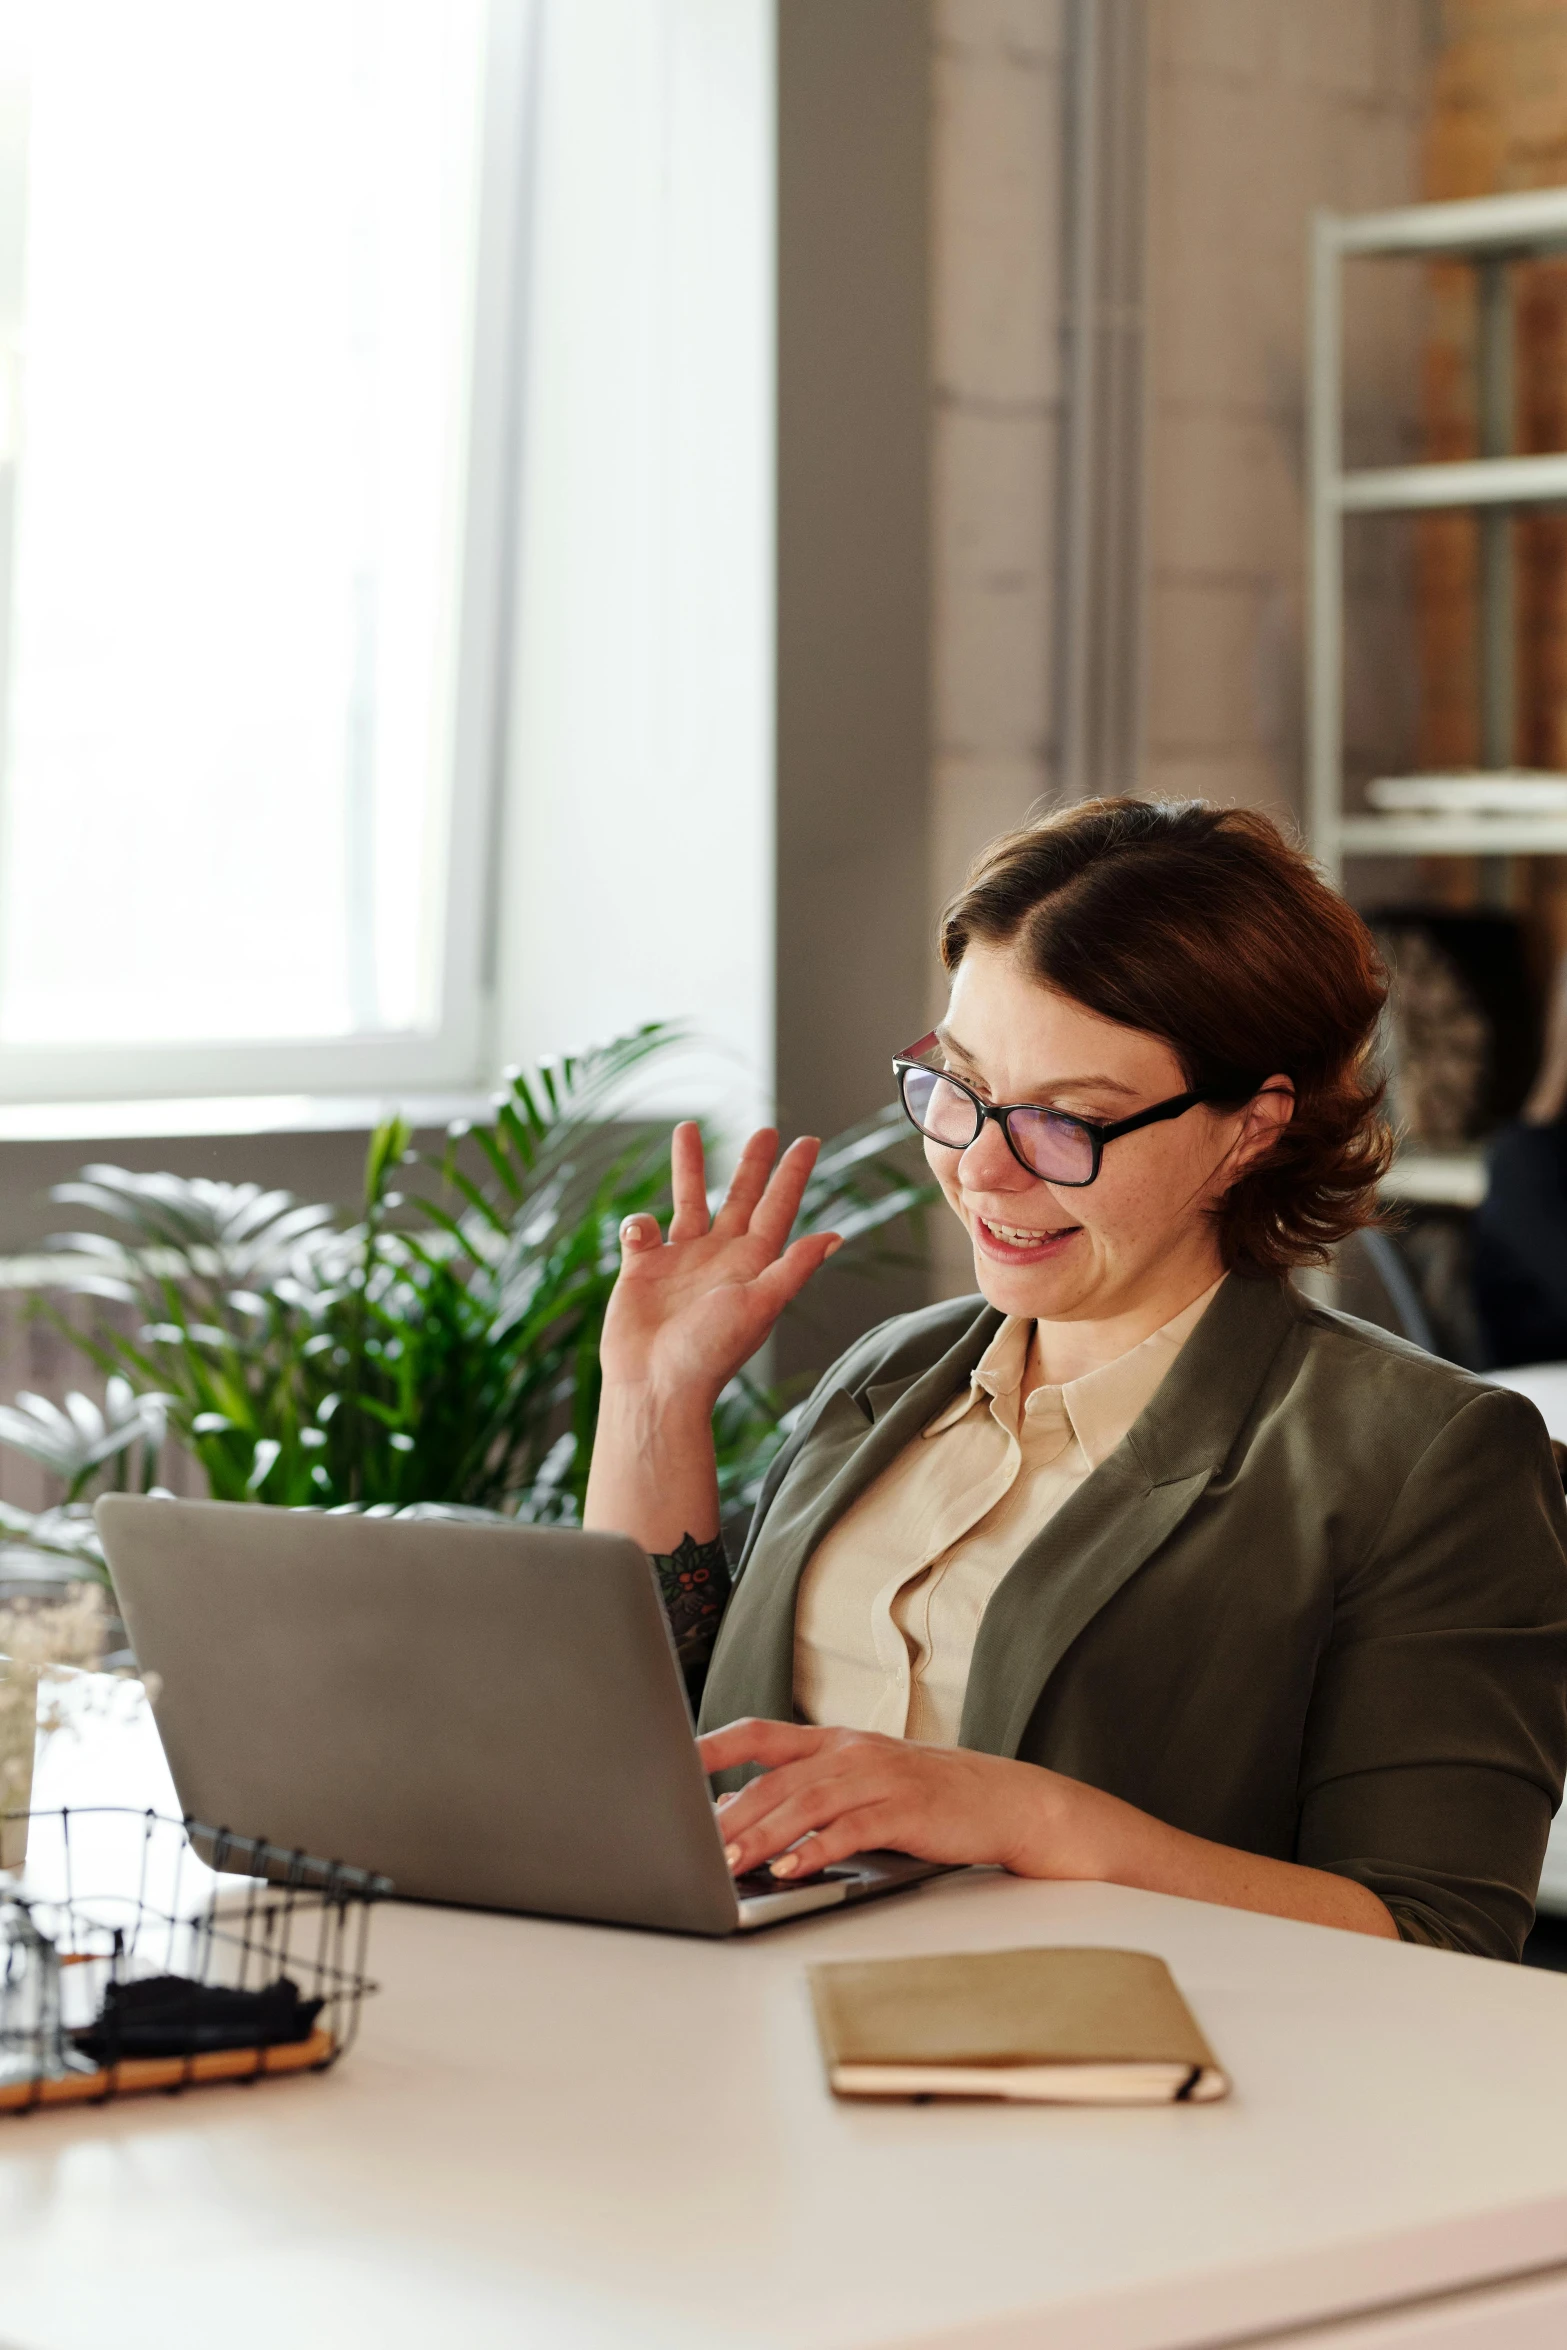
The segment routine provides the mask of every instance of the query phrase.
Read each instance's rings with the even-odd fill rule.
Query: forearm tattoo
[[[709,1662],[730,1591],[730,1572],[722,1535],[700,1544],[687,1533],[673,1553],[652,1556],[675,1648],[689,1687],[699,1688]]]

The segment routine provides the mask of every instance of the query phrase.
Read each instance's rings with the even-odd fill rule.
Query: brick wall
[[[1052,688],[1054,521],[1062,423],[1061,325],[1063,8],[1060,0],[933,0],[931,155],[933,738],[929,846],[931,921],[979,848],[1050,794],[1055,750]],[[971,1253],[959,1227],[942,1209],[931,1220],[936,1294],[965,1294],[973,1288]],[[945,994],[931,953],[931,1017],[937,1017]]]
[[[1305,244],[1312,207],[1367,208],[1415,199],[1430,60],[1424,0],[1151,0],[1147,787],[1298,810],[1302,780]],[[932,0],[933,718],[930,867],[932,910],[956,885],[973,850],[1051,794],[1056,750],[1052,590],[1062,420],[1062,79],[1066,64],[1061,0]],[[1420,288],[1413,270],[1398,285],[1357,288],[1350,321],[1349,396],[1358,462],[1394,461],[1419,447]],[[1363,765],[1385,763],[1386,737],[1411,721],[1386,693],[1391,640],[1409,628],[1408,535],[1355,548],[1349,719]],[[968,1252],[937,1223],[941,1288],[971,1287]]]
[[[1150,629],[1145,784],[1152,792],[1198,793],[1293,813],[1302,784],[1305,329],[1307,233],[1314,207],[1354,212],[1415,199],[1429,62],[1421,0],[1151,0]],[[1346,327],[1348,430],[1359,463],[1397,462],[1417,445],[1419,287],[1413,270],[1352,288]],[[1393,640],[1404,628],[1409,594],[1404,549],[1389,535],[1351,548],[1347,725],[1365,764],[1378,764],[1408,717],[1386,694]]]
[[[1062,410],[1060,336],[1062,7],[1059,0],[936,0],[933,10],[932,277],[933,678],[932,911],[956,887],[971,856],[987,839],[1023,818],[1051,783],[1053,733],[1051,681],[1053,520]]]
[[[1440,35],[1423,156],[1423,195],[1448,199],[1567,184],[1567,9],[1553,0],[1445,0],[1437,16]],[[1428,517],[1420,526],[1420,609],[1425,756],[1436,766],[1473,762],[1479,754],[1475,582],[1478,537],[1471,516]],[[1524,765],[1567,769],[1567,517],[1548,513],[1521,515],[1514,527],[1518,653],[1515,756]],[[1515,445],[1524,452],[1567,449],[1567,261],[1550,260],[1515,269]],[[1477,454],[1474,272],[1451,263],[1431,269],[1423,386],[1424,445],[1434,459]]]
[[[1365,209],[1419,195],[1432,21],[1421,0],[1151,0],[1148,787],[1298,809],[1301,775],[1305,256],[1312,208]],[[931,869],[936,903],[953,887],[973,849],[1051,790],[1054,749],[1052,546],[1061,424],[1061,128],[1064,14],[1059,0],[936,0],[933,12],[933,407],[935,720]],[[1349,405],[1358,461],[1394,461],[1419,447],[1420,282],[1406,271],[1354,288],[1349,321]],[[1351,724],[1373,765],[1387,748],[1387,641],[1408,619],[1407,549],[1385,536],[1355,548]]]

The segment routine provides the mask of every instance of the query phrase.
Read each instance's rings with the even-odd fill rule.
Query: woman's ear
[[[1270,1076],[1245,1107],[1233,1155],[1244,1169],[1267,1155],[1283,1128],[1293,1119],[1296,1098],[1293,1081],[1282,1073]]]

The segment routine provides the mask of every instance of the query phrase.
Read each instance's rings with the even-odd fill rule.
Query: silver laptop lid
[[[386,1873],[403,1896],[708,1933],[732,1932],[739,1917],[653,1572],[642,1551],[622,1537],[514,1527],[317,1515],[268,1507],[108,1495],[96,1510],[117,1595],[141,1667],[158,1678],[154,1710],[182,1806],[199,1820]]]

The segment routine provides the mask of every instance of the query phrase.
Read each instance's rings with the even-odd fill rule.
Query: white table
[[[1481,1374],[1490,1382],[1526,1396],[1540,1411],[1550,1435],[1558,1440],[1567,1441],[1567,1364],[1546,1363],[1524,1366]]]
[[[328,2075],[0,2122],[0,2338],[13,2350],[366,2350],[524,2345],[533,2350],[1151,2350],[1268,2337],[1309,2343],[1321,2350],[1558,2350],[1567,2337],[1567,1979],[1117,1889],[954,1877],[876,1906],[729,1944],[394,1905],[376,1918],[371,1966],[384,1985],[350,2057]],[[803,1982],[810,1959],[1035,1943],[1106,1942],[1162,1951],[1236,2081],[1232,2100],[1208,2107],[1110,2111],[837,2105],[824,2089]],[[97,1741],[55,1757],[40,1795],[154,1792],[144,1750]]]

